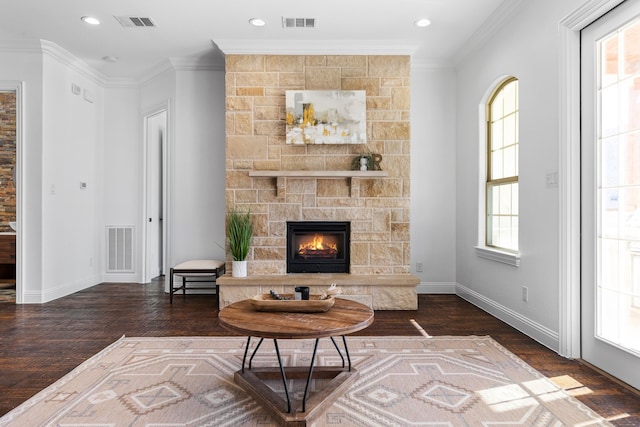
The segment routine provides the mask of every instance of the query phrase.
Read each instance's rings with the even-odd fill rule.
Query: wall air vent
[[[133,226],[107,226],[107,273],[113,273],[134,272],[133,263],[134,252],[133,249],[133,237],[134,230]]]
[[[113,16],[123,27],[130,28],[138,28],[155,27],[157,26],[153,20],[149,17],[142,17],[120,16]]]
[[[283,28],[315,28],[317,25],[317,18],[290,18],[282,17],[282,24]]]

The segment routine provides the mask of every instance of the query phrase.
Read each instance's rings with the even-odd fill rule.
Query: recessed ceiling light
[[[114,63],[117,62],[117,58],[113,56],[103,56],[102,59],[103,60],[106,62]]]
[[[260,18],[251,18],[249,21],[250,24],[257,27],[261,27],[266,25],[266,21]]]
[[[100,25],[101,22],[97,18],[89,16],[84,16],[80,19],[84,22],[91,25]]]
[[[426,18],[423,18],[416,21],[415,21],[414,25],[418,27],[426,27],[430,25],[430,20]]]

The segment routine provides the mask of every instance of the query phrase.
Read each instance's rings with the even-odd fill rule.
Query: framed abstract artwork
[[[362,90],[345,91],[339,90],[334,91],[326,90],[287,90],[286,95],[286,144],[366,144],[366,92]]]

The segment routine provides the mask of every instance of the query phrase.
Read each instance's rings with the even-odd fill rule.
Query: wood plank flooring
[[[169,296],[163,293],[161,282],[155,281],[150,284],[101,284],[64,298],[41,305],[18,305],[0,302],[0,416],[4,414],[60,378],[81,363],[122,336],[221,336],[232,335],[219,325],[217,318],[216,299],[214,295],[175,295],[173,304],[169,305]],[[640,396],[579,362],[563,358],[497,319],[454,295],[420,295],[418,311],[377,311],[374,324],[356,335],[420,335],[414,321],[430,335],[489,335],[545,375],[563,379],[578,399],[618,426],[640,426]]]

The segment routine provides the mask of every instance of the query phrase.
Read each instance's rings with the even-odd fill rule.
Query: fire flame
[[[316,234],[313,239],[305,243],[299,244],[299,253],[310,251],[337,250],[337,244],[332,244],[324,245],[324,236]]]

